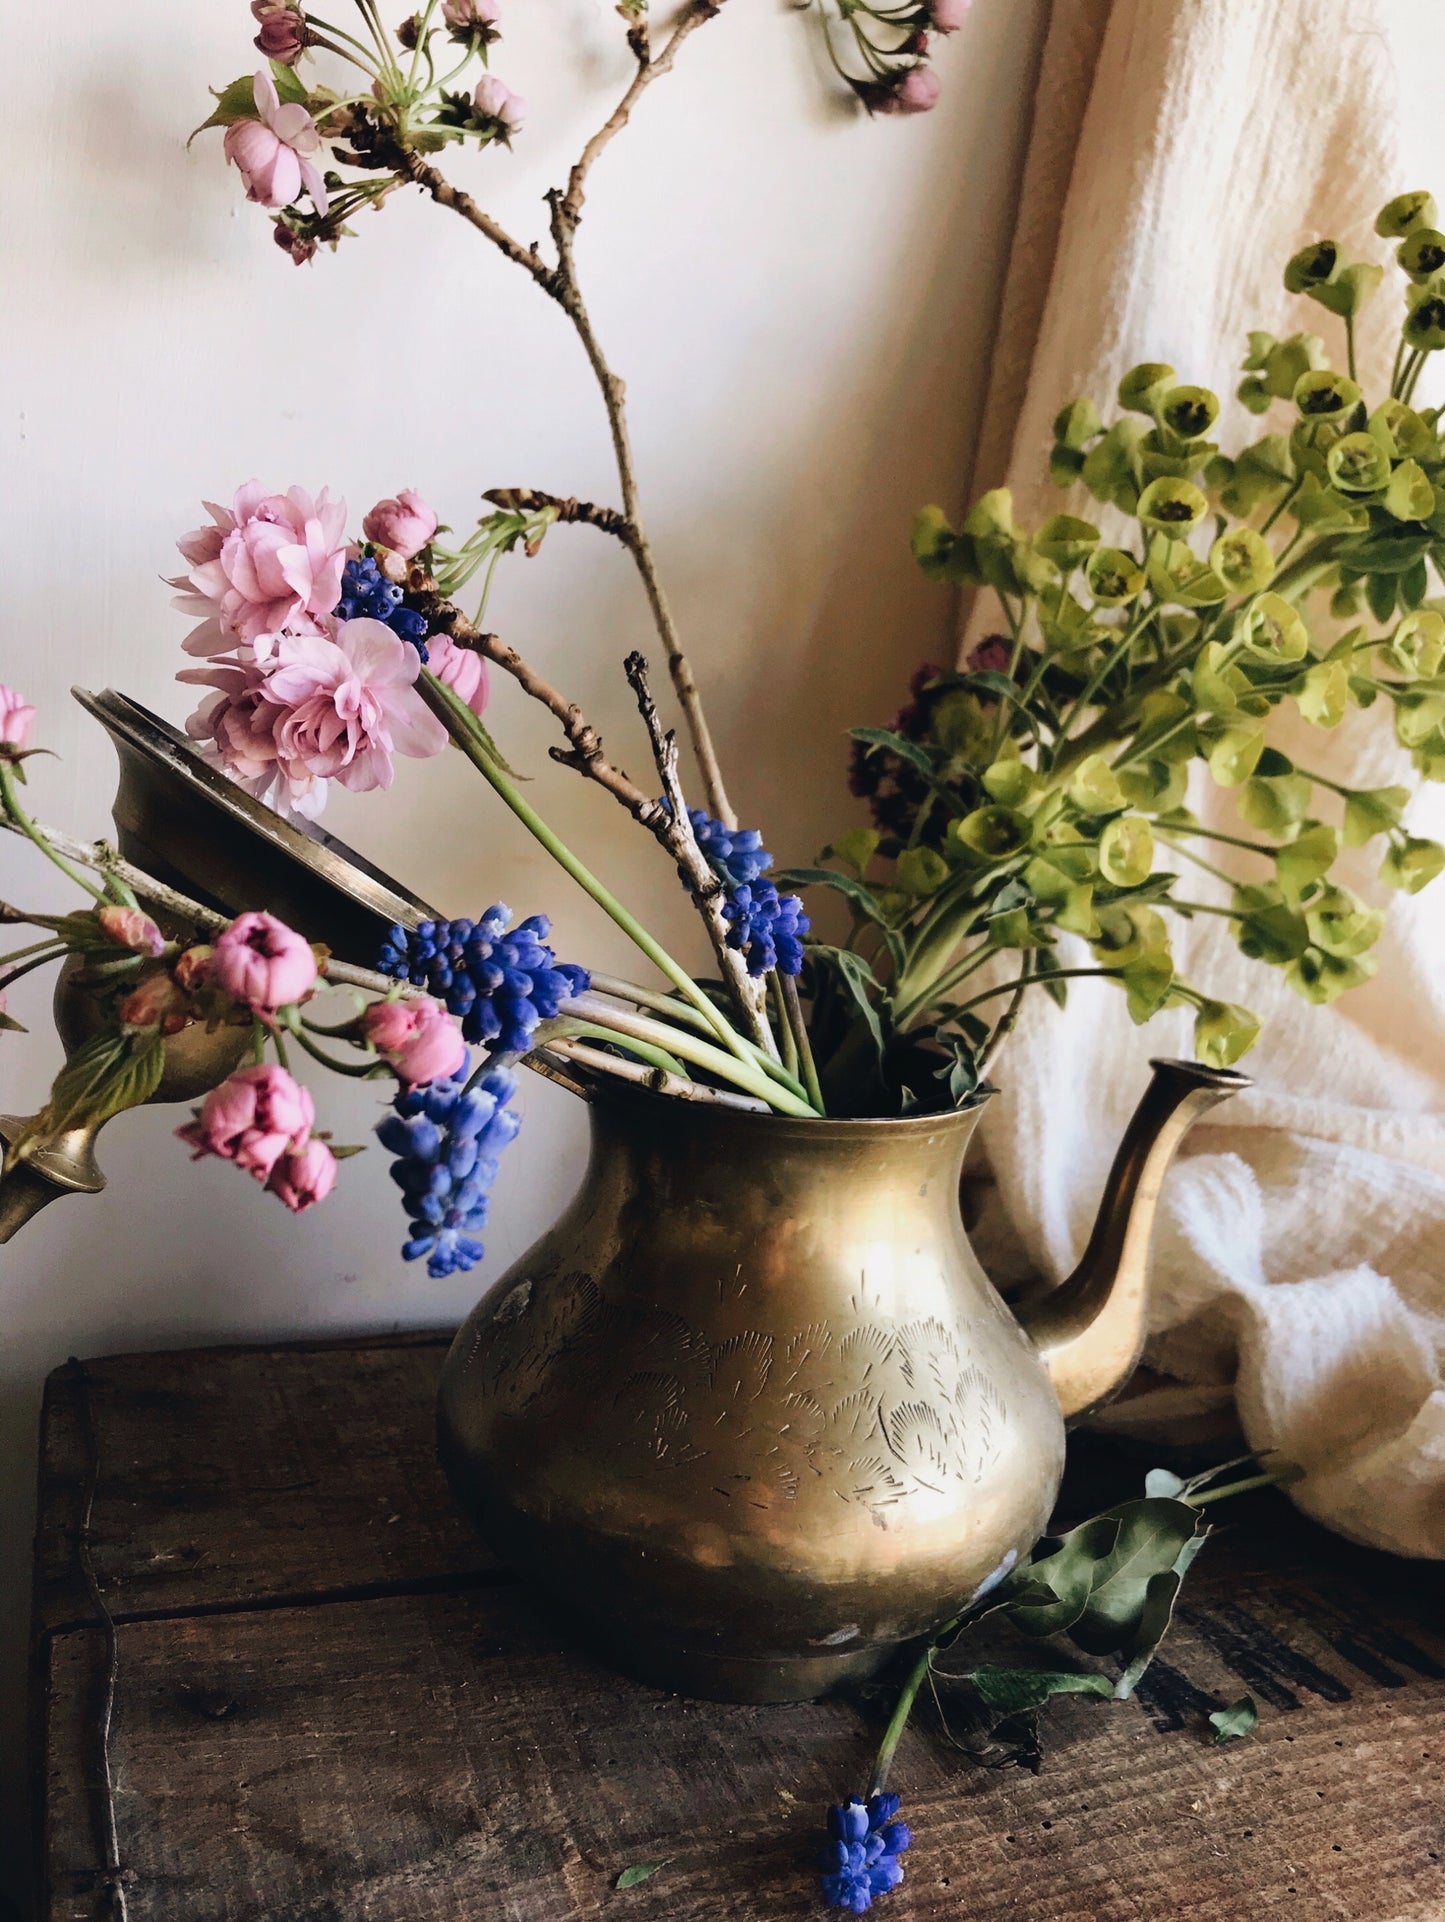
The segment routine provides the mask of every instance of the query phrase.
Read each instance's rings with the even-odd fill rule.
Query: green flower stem
[[[1262,525],[1260,531],[1262,535],[1267,535],[1280,516],[1287,508],[1303,484],[1302,475],[1289,485]]]
[[[308,13],[305,17],[309,28],[318,28],[327,35],[346,42],[355,51],[353,55],[346,56],[373,73],[378,71],[372,51],[352,34],[315,14]]]
[[[1119,640],[1098,665],[1079,694],[1062,716],[1050,759],[1056,757],[1075,719],[1092,701],[1099,688],[1112,670],[1125,656],[1157,612],[1157,607],[1152,604],[1127,625]]]
[[[788,975],[777,975],[786,1016],[783,1026],[793,1043],[801,1068],[809,1100],[820,1115],[827,1113],[806,1021],[803,1014],[796,979]]]
[[[343,1076],[359,1079],[376,1077],[384,1065],[374,1058],[367,1063],[350,1063],[338,1060],[316,1044],[302,1026],[288,1018],[286,1022],[287,1028],[304,1052],[331,1071]]]
[[[1194,851],[1179,843],[1170,841],[1175,851],[1196,866],[1232,888],[1238,885],[1235,879]]]
[[[627,1015],[586,994],[573,997],[563,1005],[565,1013],[573,1013],[617,1035],[642,1041],[702,1067],[763,1100],[783,1114],[814,1119],[818,1111],[805,1100],[794,1095],[750,1062],[742,1062],[698,1037],[642,1015]]]
[[[574,1038],[586,1040],[595,1039],[621,1047],[647,1065],[687,1080],[686,1070],[676,1056],[620,1027],[564,1015],[540,1024],[531,1037],[531,1050],[549,1047],[553,1041]]]
[[[253,1017],[252,1024],[252,1053],[254,1065],[261,1066],[265,1061],[267,1031],[260,1021]]]
[[[1161,824],[1155,821],[1155,832],[1167,838],[1179,836],[1206,838],[1260,854],[1273,859],[1278,850],[1271,846],[1203,827],[1178,828]]]
[[[496,762],[469,707],[427,669],[423,670],[417,687],[460,748],[504,802],[558,864],[582,887],[705,1018],[722,1043],[747,1067],[753,1066],[745,1043],[688,974],[641,925],[566,846],[522,796]]]
[[[1174,900],[1168,904],[1172,907],[1187,914],[1204,913],[1231,920],[1237,920],[1241,917],[1235,909],[1193,901]],[[1217,870],[1210,871],[1231,886],[1237,885],[1227,876],[1223,875]]]
[[[1392,366],[1391,378],[1389,392],[1391,397],[1398,397],[1401,373],[1406,349],[1406,343],[1403,333],[1398,341]]]
[[[769,996],[772,1003],[784,1066],[791,1073],[796,1077],[799,1067],[799,1058],[796,1040],[787,1017],[787,1008],[783,996],[780,977],[775,969],[769,976],[768,988]]]
[[[878,1749],[867,1793],[869,1798],[883,1791],[898,1746],[919,1692],[929,1674],[938,1643],[931,1639],[918,1655],[904,1683]]]
[[[991,958],[1003,950],[991,947],[986,941],[970,951],[957,963],[929,985],[896,1004],[894,1014],[894,1026],[901,1031],[918,1016],[943,998]]]
[[[1283,1464],[1278,1468],[1209,1490],[1184,1495],[1180,1498],[1192,1506],[1201,1507],[1217,1501],[1271,1486],[1288,1486],[1305,1479],[1305,1470],[1295,1464]]]
[[[65,951],[64,943],[57,942],[56,936],[52,933],[35,943],[17,949],[0,957],[0,968],[7,967],[14,963],[44,951],[53,951],[58,954]]]
[[[67,951],[63,946],[52,946],[45,952],[37,955],[0,977],[0,990],[8,989],[14,982],[55,960],[61,959]]]
[[[1093,977],[1104,978],[1123,978],[1123,968],[1075,968],[1054,970],[1046,977],[1036,976],[1027,971],[1006,982],[984,991],[960,1005],[956,1012],[961,1013],[1000,995],[1010,994],[1019,987],[1045,979],[1052,981],[1071,978]]]
[[[642,988],[636,984],[596,971],[589,971],[594,991],[641,1008],[646,1008],[708,1035],[715,1035],[715,1026],[702,1017],[691,1004],[680,1001],[677,997]],[[786,1064],[780,1065],[746,1037],[740,1037],[756,1064],[801,1097],[807,1094],[803,1082]]]
[[[49,860],[96,902],[106,904],[108,897],[52,848],[20,803],[17,795],[13,768],[8,761],[0,759],[0,801],[9,817]]]

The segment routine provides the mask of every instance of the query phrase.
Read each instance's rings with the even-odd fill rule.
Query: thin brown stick
[[[84,843],[38,821],[35,826],[44,839],[60,854],[103,875],[113,875],[126,884],[140,898],[176,914],[206,932],[214,932],[226,926],[233,917],[218,913],[154,878],[121,857],[112,845],[104,841]],[[0,815],[0,826],[14,832],[22,832],[14,822]]]
[[[461,215],[531,277],[564,311],[573,324],[602,392],[623,499],[621,527],[614,529],[633,556],[655,625],[666,652],[669,671],[684,717],[709,810],[729,828],[736,824],[697,686],[659,577],[651,545],[640,512],[636,472],[625,408],[625,385],[606,360],[581,293],[575,267],[574,240],[584,204],[587,177],[595,161],[626,124],[641,95],[653,81],[670,71],[682,44],[696,28],[716,16],[725,0],[690,0],[660,53],[652,59],[647,41],[629,36],[640,65],[617,107],[586,146],[570,173],[566,189],[550,192],[551,229],[559,260],[553,268],[533,248],[522,245],[490,214],[417,153],[401,150],[376,156],[429,193],[441,205]]]
[[[632,531],[624,515],[615,508],[601,506],[572,497],[563,497],[537,489],[499,488],[486,491],[482,497],[485,501],[508,512],[537,513],[549,508],[554,509],[558,522],[588,524],[630,546]]]

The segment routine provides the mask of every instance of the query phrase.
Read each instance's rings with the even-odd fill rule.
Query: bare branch
[[[657,1093],[694,1102],[751,1112],[769,1113],[768,1104],[755,1098],[697,1083],[668,1071],[621,1059],[574,1038],[553,1040],[541,1054],[558,1056],[588,1070],[643,1086]]]
[[[58,853],[103,875],[113,875],[128,886],[138,897],[175,914],[205,932],[214,932],[226,926],[232,917],[218,913],[155,878],[122,858],[112,845],[104,841],[82,843],[54,828],[36,822],[37,831]],[[18,834],[21,830],[9,819],[0,816],[0,826]]]
[[[499,489],[488,490],[482,497],[487,502],[509,512],[536,513],[548,508],[554,508],[558,522],[588,524],[631,547],[633,531],[625,516],[616,509],[532,489]]]
[[[395,158],[399,170],[441,205],[459,214],[482,233],[509,259],[524,269],[551,298],[561,298],[557,270],[544,261],[534,249],[519,242],[466,192],[454,186],[434,167],[412,150],[399,150]]]

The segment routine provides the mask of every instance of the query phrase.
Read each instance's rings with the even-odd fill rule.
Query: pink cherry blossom
[[[101,929],[114,944],[149,957],[159,956],[166,947],[165,937],[152,919],[138,908],[108,905],[99,908],[96,917]]]
[[[285,710],[266,698],[267,673],[256,665],[222,661],[208,668],[181,670],[176,679],[213,689],[186,721],[187,734],[202,744],[206,758],[252,795],[287,816],[314,820],[324,810],[328,785],[299,763],[282,765],[278,757],[273,729]]]
[[[363,521],[363,531],[369,541],[408,560],[431,541],[437,530],[437,515],[415,490],[403,489],[395,499],[383,499],[372,508]]]
[[[227,128],[224,143],[225,157],[239,167],[248,200],[276,209],[294,203],[305,185],[320,215],[328,212],[329,200],[321,171],[312,157],[321,150],[321,138],[311,114],[298,101],[282,105],[271,73],[263,67],[253,78],[256,118],[241,119]]]
[[[234,1162],[260,1182],[266,1182],[283,1154],[304,1148],[315,1120],[314,1104],[308,1091],[279,1066],[263,1065],[237,1070],[208,1095],[190,1123],[175,1132],[194,1149],[193,1160],[211,1155]]]
[[[334,778],[353,792],[390,787],[393,776],[392,753],[421,758],[438,753],[447,745],[447,732],[413,689],[421,665],[417,650],[376,619],[361,618],[337,624],[334,639],[314,636],[283,637],[264,689],[265,699],[282,710],[273,726],[278,763],[292,780],[291,769],[302,769],[319,780]]]
[[[459,647],[444,635],[436,634],[428,638],[428,665],[432,673],[459,696],[478,717],[486,711],[489,695],[488,664],[482,655],[471,649]]]
[[[0,683],[0,747],[22,752],[27,747],[36,713],[34,706],[28,703],[16,691]]]
[[[463,1064],[467,1053],[459,1025],[440,1003],[426,996],[371,1003],[362,1016],[362,1034],[393,1069],[399,1080],[411,1086],[454,1075]]]
[[[327,1197],[334,1186],[337,1176],[337,1161],[330,1147],[322,1140],[312,1136],[302,1146],[286,1151],[274,1164],[266,1184],[268,1192],[275,1194],[291,1212],[300,1214]]]
[[[528,110],[527,101],[509,87],[497,76],[487,72],[477,83],[473,96],[473,106],[480,117],[496,120],[505,135],[518,131],[524,123]]]
[[[234,1000],[258,1013],[269,1013],[299,1001],[315,986],[317,975],[315,953],[308,942],[280,920],[264,912],[249,912],[237,918],[217,936],[208,971],[211,979]]]
[[[346,557],[344,501],[332,502],[325,490],[315,499],[298,487],[274,495],[254,479],[238,489],[230,509],[206,502],[214,523],[185,535],[178,545],[192,572],[170,583],[182,590],[174,605],[204,618],[183,643],[186,652],[210,657],[239,646],[263,663],[271,657],[280,632],[320,633],[323,619],[339,602]]]

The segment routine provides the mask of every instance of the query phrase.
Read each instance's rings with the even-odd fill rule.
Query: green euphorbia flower
[[[1305,911],[1306,924],[1313,944],[1328,953],[1340,957],[1351,957],[1367,952],[1378,939],[1384,923],[1384,913],[1380,910],[1369,908],[1348,890],[1337,886],[1331,886],[1324,889],[1307,904]]]
[[[1377,492],[1388,484],[1391,473],[1391,460],[1388,452],[1371,433],[1363,432],[1347,433],[1328,450],[1326,465],[1331,483],[1342,492],[1349,494],[1367,494]]]
[[[1268,542],[1254,528],[1240,527],[1221,535],[1211,546],[1209,560],[1211,569],[1224,582],[1231,593],[1246,594],[1259,591],[1268,585],[1275,571],[1274,553]]]
[[[1301,416],[1311,420],[1339,420],[1360,403],[1362,389],[1352,380],[1325,367],[1302,374],[1296,384],[1292,396]]]
[[[1164,396],[1159,408],[1159,419],[1171,432],[1186,442],[1198,440],[1208,433],[1218,418],[1219,398],[1207,388],[1190,385],[1172,387]]]
[[[1138,519],[1148,528],[1176,536],[1196,526],[1208,512],[1208,499],[1198,487],[1186,479],[1163,477],[1150,483],[1139,497],[1136,510]]]
[[[1426,839],[1406,836],[1389,850],[1380,872],[1380,878],[1389,886],[1411,894],[1417,893],[1445,869],[1445,847]]]
[[[1102,607],[1114,607],[1134,600],[1145,586],[1146,575],[1133,556],[1116,547],[1098,547],[1090,555],[1085,568],[1085,579],[1094,601]]]
[[[1432,610],[1421,610],[1405,617],[1399,624],[1391,640],[1390,653],[1400,671],[1410,677],[1430,678],[1439,673],[1445,657],[1445,617]]]
[[[1381,211],[1375,221],[1374,232],[1381,237],[1394,238],[1404,236],[1421,227],[1434,227],[1436,219],[1436,204],[1429,192],[1417,191],[1402,194],[1393,198]]]
[[[1337,243],[1328,239],[1315,242],[1297,252],[1286,265],[1283,278],[1286,291],[1295,294],[1306,293],[1333,280],[1341,270],[1343,257]]]
[[[1433,353],[1445,346],[1445,292],[1433,281],[1408,288],[1406,298],[1409,309],[1403,328],[1404,339],[1410,347]]]
[[[1200,1002],[1194,1029],[1195,1052],[1199,1060],[1214,1068],[1229,1068],[1256,1044],[1262,1023],[1251,1011],[1237,1004],[1205,999]]]
[[[1368,954],[1355,957],[1340,957],[1310,945],[1286,970],[1286,978],[1292,988],[1306,1000],[1317,1005],[1329,1005],[1346,991],[1372,978],[1378,967],[1376,957]]]
[[[1431,227],[1420,227],[1413,230],[1405,239],[1397,251],[1396,257],[1399,264],[1413,282],[1423,283],[1445,268],[1445,235]]]
[[[1159,363],[1143,363],[1128,371],[1122,378],[1117,391],[1119,405],[1130,411],[1152,415],[1173,382],[1175,369],[1165,364]]]

